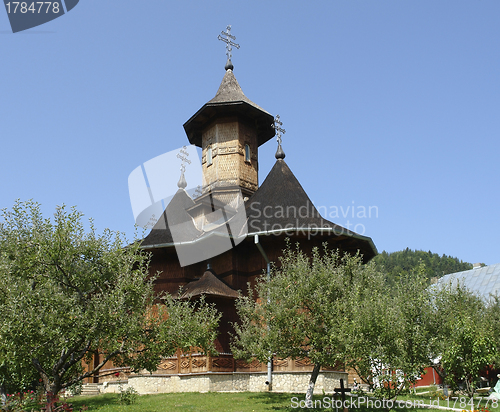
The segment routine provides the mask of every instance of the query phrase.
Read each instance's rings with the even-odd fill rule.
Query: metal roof
[[[485,298],[490,298],[490,295],[500,295],[500,263],[497,264],[474,268],[470,270],[448,274],[439,279],[438,284],[445,284],[450,283],[455,286],[458,282],[471,291],[477,293]]]

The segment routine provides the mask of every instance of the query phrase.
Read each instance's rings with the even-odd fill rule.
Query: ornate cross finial
[[[186,149],[188,148],[185,146],[183,146],[180,150],[178,154],[177,153],[177,158],[181,159],[181,172],[184,173],[185,171],[185,163],[191,164],[191,161],[187,158],[189,155],[188,151]]]
[[[231,41],[236,39],[236,37],[230,34],[231,26],[232,25],[228,25],[226,28],[226,32],[222,31],[218,36],[218,40],[220,40],[226,43],[226,54],[228,58],[226,64],[225,69],[227,70],[231,69],[232,71],[234,67],[232,64],[231,59],[232,55],[231,53],[232,49],[232,45],[238,49],[240,48],[240,45],[233,42],[234,41]]]
[[[285,130],[280,127],[284,124],[280,121],[280,116],[278,115],[275,116],[274,123],[270,126],[275,130],[278,144],[281,145],[282,141],[281,136],[282,132],[284,135],[286,132]]]
[[[281,145],[282,141],[282,137],[281,136],[287,132],[281,127],[283,124],[280,119],[280,115],[276,115],[274,122],[271,126],[274,130],[275,129],[278,145],[277,151],[275,155],[276,159],[283,159],[285,158],[285,154],[282,149]]]
[[[187,183],[185,179],[184,174],[186,168],[185,164],[191,164],[191,161],[187,158],[189,155],[188,151],[186,146],[183,146],[180,151],[177,155],[177,158],[181,159],[181,166],[180,168],[181,172],[181,176],[178,183],[178,187],[184,189],[187,187]]]
[[[158,219],[156,219],[155,214],[152,214],[151,218],[150,219],[146,225],[146,228],[150,226],[151,226],[152,229],[156,224]]]

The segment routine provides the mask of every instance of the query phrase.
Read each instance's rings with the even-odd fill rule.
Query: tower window
[[[245,160],[246,162],[250,162],[251,161],[251,157],[250,148],[248,144],[245,144]]]
[[[212,148],[210,145],[207,149],[206,157],[206,161],[207,165],[208,166],[212,165],[213,161],[212,156]]]

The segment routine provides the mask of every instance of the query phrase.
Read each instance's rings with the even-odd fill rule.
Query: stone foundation
[[[139,394],[147,394],[181,392],[261,392],[268,391],[268,387],[265,383],[267,379],[267,373],[256,373],[240,372],[224,373],[211,372],[198,374],[163,375],[135,374],[129,376],[128,381],[121,384],[122,388],[133,387]],[[296,393],[306,392],[311,374],[310,372],[273,372],[273,392]],[[324,371],[319,374],[314,390],[314,394],[332,394],[335,388],[340,388],[340,378],[347,382],[348,374],[344,372],[334,372]],[[98,385],[101,393],[119,393],[119,382],[111,382]]]

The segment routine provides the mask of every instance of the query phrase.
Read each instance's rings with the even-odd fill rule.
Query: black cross
[[[282,141],[282,134],[284,134],[287,132],[281,127],[283,124],[280,119],[280,117],[281,116],[277,115],[274,120],[273,124],[270,126],[275,130],[277,138],[278,144],[281,145]]]
[[[336,394],[340,393],[342,398],[342,404],[345,405],[345,394],[352,391],[351,390],[350,388],[344,388],[344,380],[342,379],[340,379],[340,388],[334,388],[334,390]],[[343,407],[344,411],[347,411],[347,408]]]

